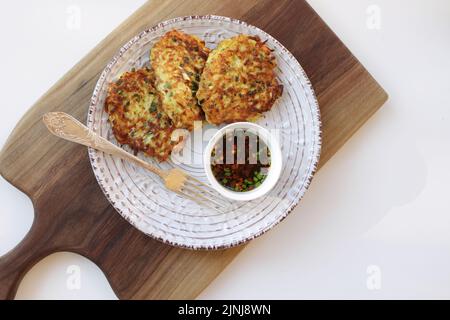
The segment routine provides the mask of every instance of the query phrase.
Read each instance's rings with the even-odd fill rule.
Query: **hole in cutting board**
[[[33,222],[34,216],[34,209],[31,200],[23,193],[7,182],[4,178],[0,176],[0,202],[2,205],[0,212],[0,257],[7,253],[20,243],[29,231]]]
[[[66,252],[60,252],[48,256],[35,265],[25,276],[20,284],[16,295],[16,299],[21,300],[30,300],[34,299],[45,300],[72,300],[76,299],[89,300],[93,299],[98,300],[105,299],[112,300],[117,298],[103,273],[94,263],[82,256],[77,254]]]

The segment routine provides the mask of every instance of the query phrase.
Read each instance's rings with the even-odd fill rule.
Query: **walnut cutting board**
[[[0,173],[12,184],[27,194],[34,204],[35,220],[29,233],[16,248],[0,259],[0,299],[13,299],[23,275],[37,262],[52,253],[64,250],[80,254],[95,262],[105,274],[117,296],[123,299],[188,299],[195,298],[231,261],[242,250],[243,246],[222,251],[191,251],[162,244],[144,235],[127,223],[112,207],[102,193],[91,170],[86,148],[57,139],[47,131],[41,121],[42,115],[49,111],[65,111],[85,122],[90,98],[100,73],[119,48],[133,36],[163,20],[179,16],[213,14],[227,16],[243,20],[264,30],[276,38],[296,56],[309,76],[318,98],[323,122],[323,147],[320,165],[324,164],[387,99],[387,95],[364,68],[304,0],[155,0],[147,3],[115,30],[35,104],[23,118],[12,133],[0,155]]]

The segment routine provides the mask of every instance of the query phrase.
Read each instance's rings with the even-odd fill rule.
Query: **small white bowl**
[[[214,189],[226,198],[239,201],[247,201],[256,199],[268,193],[275,185],[280,177],[282,166],[282,158],[280,146],[276,136],[272,134],[266,129],[256,124],[248,122],[238,122],[226,126],[219,130],[212,138],[209,142],[203,154],[204,159],[204,167],[208,180]],[[250,130],[250,132],[258,136],[267,146],[270,151],[271,161],[271,165],[267,176],[260,186],[250,191],[244,192],[236,192],[226,188],[218,182],[213,174],[211,167],[211,154],[213,149],[218,141],[223,138],[227,131],[235,130],[238,129]]]

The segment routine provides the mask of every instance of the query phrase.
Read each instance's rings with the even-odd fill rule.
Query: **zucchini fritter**
[[[283,86],[278,84],[275,74],[276,61],[270,49],[257,36],[239,35],[222,41],[210,54],[204,69],[197,94],[198,101],[206,115],[206,120],[212,124],[230,123],[240,121],[250,121],[255,120],[264,112],[270,110],[274,103],[282,94]]]
[[[203,119],[203,113],[197,102],[196,95],[201,74],[203,70],[209,51],[204,42],[194,36],[188,35],[177,30],[172,30],[165,34],[153,47],[150,54],[152,67],[155,71],[156,83],[156,87],[161,96],[162,102],[162,108],[167,114],[177,128],[192,129],[194,121]]]
[[[112,126],[113,133],[120,144],[128,144],[135,152],[142,151],[149,156],[155,157],[162,162],[167,159],[173,148],[180,141],[172,141],[171,138],[172,133],[175,129],[169,118],[161,109],[161,103],[154,85],[154,77],[153,72],[149,69],[141,69],[124,73],[116,83],[111,83],[105,103],[105,108],[109,115],[109,120]]]

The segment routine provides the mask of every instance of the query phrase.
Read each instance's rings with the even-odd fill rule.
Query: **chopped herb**
[[[151,103],[150,108],[150,112],[156,112],[157,110],[157,103],[154,99]]]

